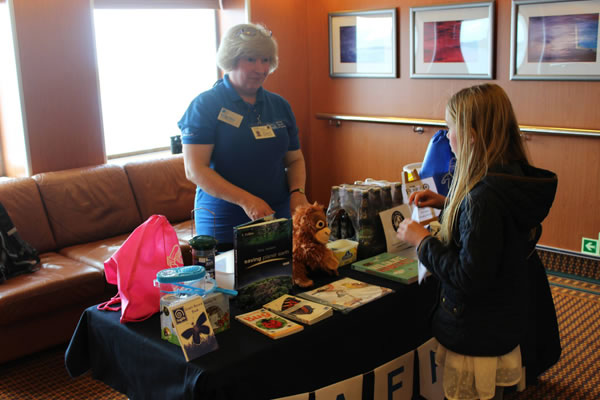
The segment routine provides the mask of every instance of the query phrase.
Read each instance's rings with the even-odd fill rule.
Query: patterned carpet
[[[561,357],[557,364],[540,376],[538,385],[527,388],[524,392],[506,395],[505,400],[557,400],[561,399],[576,400],[600,400],[600,378],[597,374],[600,370],[600,306],[600,282],[596,281],[575,279],[565,274],[549,271],[548,275],[558,318],[562,350]]]
[[[86,399],[121,400],[127,400],[126,396],[114,390],[103,383],[90,377],[89,372],[77,378],[71,378],[66,371],[64,364],[66,345],[44,351],[37,354],[4,364],[0,366],[0,400],[82,400]]]
[[[600,260],[596,259],[576,257],[562,254],[549,254],[545,251],[540,251],[540,255],[547,269],[557,313],[563,351],[559,362],[540,377],[538,385],[527,388],[524,392],[506,394],[505,400],[600,400],[600,318]],[[65,346],[55,348],[11,362],[0,365],[0,400],[72,400],[91,399],[126,400],[127,397],[113,390],[101,382],[94,379],[88,374],[75,379],[69,377],[64,366],[64,359]]]

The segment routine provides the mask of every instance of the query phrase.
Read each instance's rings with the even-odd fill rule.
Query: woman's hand
[[[433,207],[438,209],[442,209],[445,203],[446,197],[440,194],[434,192],[428,189],[412,193],[409,198],[409,205],[414,203],[418,208],[427,207]]]
[[[410,219],[406,219],[401,222],[396,235],[400,240],[408,243],[416,247],[419,245],[424,238],[430,235],[429,231],[417,222]]]
[[[255,220],[276,213],[265,201],[258,197],[250,195],[242,202],[244,203],[240,204],[246,214],[251,220]]]
[[[293,215],[297,207],[302,206],[309,204],[309,203],[304,193],[298,191],[293,193],[290,196],[290,207],[291,215]]]

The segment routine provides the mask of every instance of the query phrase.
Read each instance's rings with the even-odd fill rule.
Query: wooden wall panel
[[[450,95],[459,89],[484,81],[453,79],[410,79],[409,74],[409,7],[439,4],[438,0],[289,0],[283,1],[247,0],[250,4],[251,20],[266,24],[280,44],[280,68],[267,80],[265,87],[284,96],[291,104],[298,121],[303,149],[307,161],[309,198],[327,204],[331,185],[369,177],[399,181],[403,165],[422,159],[427,143],[436,129],[428,128],[423,136],[412,132],[411,127],[369,123],[345,122],[338,128],[315,118],[316,113],[331,113],[443,119],[445,103]],[[25,116],[33,173],[101,163],[105,160],[101,124],[90,3],[76,0],[56,0],[50,3],[13,0],[23,88]],[[534,135],[528,143],[535,164],[556,171],[559,177],[559,191],[541,240],[544,245],[580,251],[581,236],[596,237],[600,228],[600,187],[599,170],[600,139]],[[600,129],[600,120],[597,105],[600,98],[600,82],[552,81],[510,81],[509,76],[510,42],[510,0],[497,0],[496,5],[496,57],[494,82],[503,86],[511,98],[521,124],[577,128]],[[399,18],[399,77],[395,79],[331,78],[329,74],[328,12],[390,8],[397,7]],[[228,21],[243,22],[245,0],[225,0],[220,22],[227,25]],[[465,0],[447,0],[446,3],[461,3]]]
[[[435,0],[331,0],[311,1],[307,11],[305,27],[290,19],[283,23],[280,14],[289,16],[288,6],[292,4],[302,14],[302,2],[274,2],[252,0],[252,18],[285,30],[287,24],[295,30],[293,35],[282,35],[280,42],[281,48],[303,46],[301,37],[306,37],[307,45],[308,78],[304,83],[308,88],[305,101],[308,106],[307,115],[302,117],[303,108],[297,108],[298,101],[294,100],[294,111],[299,119],[305,118],[309,122],[307,142],[303,148],[309,166],[308,191],[311,198],[327,205],[331,185],[369,177],[399,181],[403,165],[421,160],[429,140],[436,129],[428,128],[423,136],[415,135],[409,127],[353,122],[343,122],[341,127],[330,126],[326,121],[316,119],[316,113],[330,113],[443,119],[446,101],[456,91],[473,84],[491,81],[454,79],[411,79],[409,72],[409,29],[410,7],[441,4]],[[580,250],[581,236],[596,237],[600,231],[600,180],[598,176],[600,155],[600,138],[584,138],[534,135],[528,143],[534,164],[555,171],[559,177],[559,189],[553,209],[545,222],[541,244],[576,251]],[[509,80],[511,1],[497,0],[496,7],[495,79],[490,80],[502,86],[510,95],[520,124],[574,128],[600,129],[600,114],[596,111],[600,93],[600,82],[552,81],[513,81]],[[390,8],[399,9],[399,75],[398,79],[333,78],[329,76],[328,12]],[[270,90],[288,94],[300,85],[298,81],[306,76],[297,56],[291,67],[285,59],[289,54],[282,53],[282,68],[276,73],[287,76],[282,81],[269,78]],[[447,0],[447,4],[464,2],[464,0]],[[299,103],[304,94],[297,92]]]
[[[308,160],[312,158],[310,152],[311,146],[308,142],[312,136],[309,131],[309,120],[310,116],[309,109],[309,80],[308,45],[305,34],[308,2],[304,0],[288,0],[280,2],[274,2],[270,0],[252,0],[251,5],[251,22],[263,24],[270,30],[278,43],[279,67],[266,79],[264,87],[284,97],[290,104],[297,120],[301,144],[307,161],[307,170],[310,175],[311,166]]]
[[[543,224],[544,231],[541,242],[548,246],[580,251],[581,247],[581,237],[598,238],[600,233],[600,138],[573,137],[532,135],[527,144],[533,164],[539,167],[551,170],[557,173],[559,180],[557,193],[554,204],[549,215]]]
[[[105,163],[105,157],[100,108],[91,8],[90,1],[72,0],[55,0],[51,2],[34,2],[27,0],[13,0],[16,34],[22,85],[24,127],[28,140],[28,149],[31,168],[29,174]]]

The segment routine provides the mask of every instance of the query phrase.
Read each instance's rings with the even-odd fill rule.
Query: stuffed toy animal
[[[321,271],[331,275],[338,275],[338,270],[339,263],[332,250],[326,247],[331,232],[327,225],[327,220],[323,206],[315,202],[314,204],[297,207],[293,217],[293,279],[294,283],[301,287],[309,287],[314,284],[313,280],[309,277],[314,272]]]

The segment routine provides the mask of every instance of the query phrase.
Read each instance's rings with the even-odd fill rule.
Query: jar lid
[[[208,235],[198,235],[190,239],[189,243],[191,247],[197,250],[210,250],[215,248],[217,244],[217,240],[213,237]]]
[[[204,266],[199,265],[194,265],[190,266],[186,266],[166,269],[162,270],[157,273],[157,281],[160,283],[172,283],[197,280],[204,278],[206,274]]]

